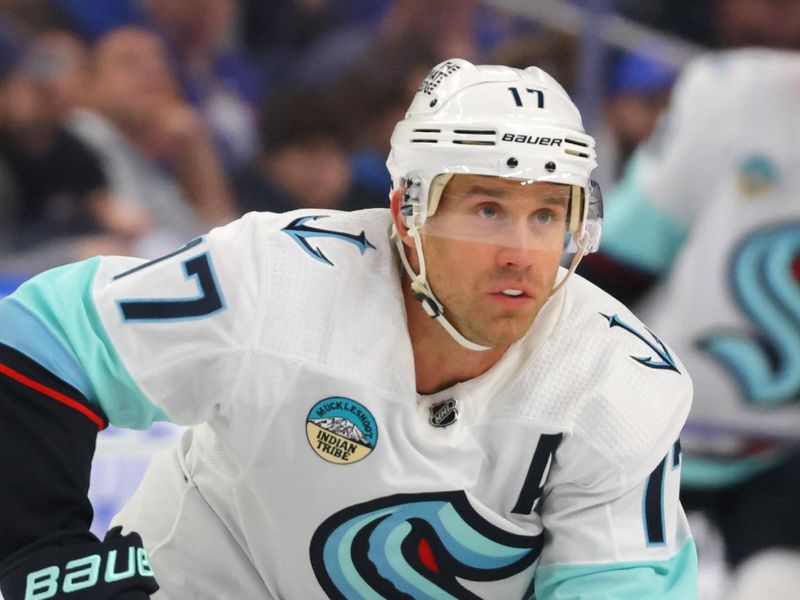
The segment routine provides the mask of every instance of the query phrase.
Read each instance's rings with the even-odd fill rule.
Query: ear
[[[391,195],[390,202],[391,213],[397,234],[405,246],[415,251],[414,240],[408,234],[408,228],[404,222],[400,214],[400,209],[403,202],[403,195],[405,191],[402,187],[394,190]]]

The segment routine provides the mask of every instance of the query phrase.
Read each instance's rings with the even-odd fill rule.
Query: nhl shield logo
[[[377,423],[370,411],[360,403],[350,398],[335,396],[325,398],[315,403],[309,412],[306,421],[306,431],[308,440],[313,450],[326,461],[337,464],[349,464],[357,462],[369,455],[375,447],[378,437]]]
[[[435,427],[444,428],[455,423],[459,415],[456,402],[452,398],[432,405],[429,409],[429,423]]]

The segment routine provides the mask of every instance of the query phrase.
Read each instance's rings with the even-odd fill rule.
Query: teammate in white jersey
[[[691,402],[692,382],[674,353],[619,302],[558,264],[564,249],[574,252],[573,266],[599,243],[602,200],[589,178],[595,162],[594,140],[584,133],[578,112],[560,85],[538,68],[521,70],[451,59],[432,69],[394,133],[388,165],[393,181],[390,210],[252,213],[154,262],[107,256],[45,272],[0,303],[0,507],[0,580],[6,600],[55,598],[146,598],[170,599],[581,598],[694,598],[696,583],[696,551],[679,501],[680,433]],[[95,434],[107,423],[140,429],[162,418],[188,427],[176,447],[155,459],[142,484],[103,543],[91,538],[86,490]]]
[[[795,597],[800,583],[800,457],[797,452],[800,437],[800,215],[800,52],[740,50],[709,55],[690,65],[677,85],[672,105],[654,138],[633,159],[626,176],[608,198],[603,251],[581,265],[588,277],[630,303],[636,290],[657,281],[637,308],[643,319],[657,331],[669,331],[671,343],[691,370],[695,388],[695,403],[682,439],[686,457],[683,470],[684,504],[707,510],[722,530],[729,564],[737,569],[746,562],[735,598]],[[794,550],[765,563],[762,552]],[[778,584],[785,592],[768,592]]]

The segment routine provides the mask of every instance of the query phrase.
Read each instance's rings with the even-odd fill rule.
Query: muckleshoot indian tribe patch
[[[311,408],[306,421],[306,431],[308,440],[313,450],[326,461],[337,464],[351,464],[361,460],[371,453],[377,444],[378,434],[377,424],[372,414],[360,402],[344,397],[334,396],[322,399]]]

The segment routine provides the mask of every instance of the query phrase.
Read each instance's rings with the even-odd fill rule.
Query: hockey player
[[[628,300],[657,281],[637,309],[655,331],[670,331],[672,345],[690,368],[695,383],[695,401],[682,440],[686,456],[683,472],[684,505],[705,511],[722,530],[728,564],[736,573],[730,598],[794,598],[800,585],[800,516],[797,511],[800,486],[800,412],[796,403],[800,400],[800,203],[796,189],[800,168],[797,115],[800,108],[800,52],[739,49],[707,56],[690,65],[678,83],[672,104],[655,135],[639,152],[609,199],[603,250],[581,266],[594,281]]]
[[[393,181],[390,210],[252,213],[153,262],[107,256],[43,273],[0,304],[0,451],[4,484],[0,489],[0,578],[5,600],[58,598],[145,598],[174,599],[463,598],[694,598],[696,553],[678,498],[680,454],[677,440],[692,399],[691,380],[673,352],[620,303],[559,265],[562,250],[574,252],[573,266],[600,242],[601,200],[589,177],[596,162],[593,142],[563,88],[541,70],[483,66],[452,58],[431,70],[394,133],[388,165]],[[95,433],[108,423],[140,429],[161,418],[188,426],[175,448],[155,459],[141,485],[104,541],[91,539],[86,491]]]

